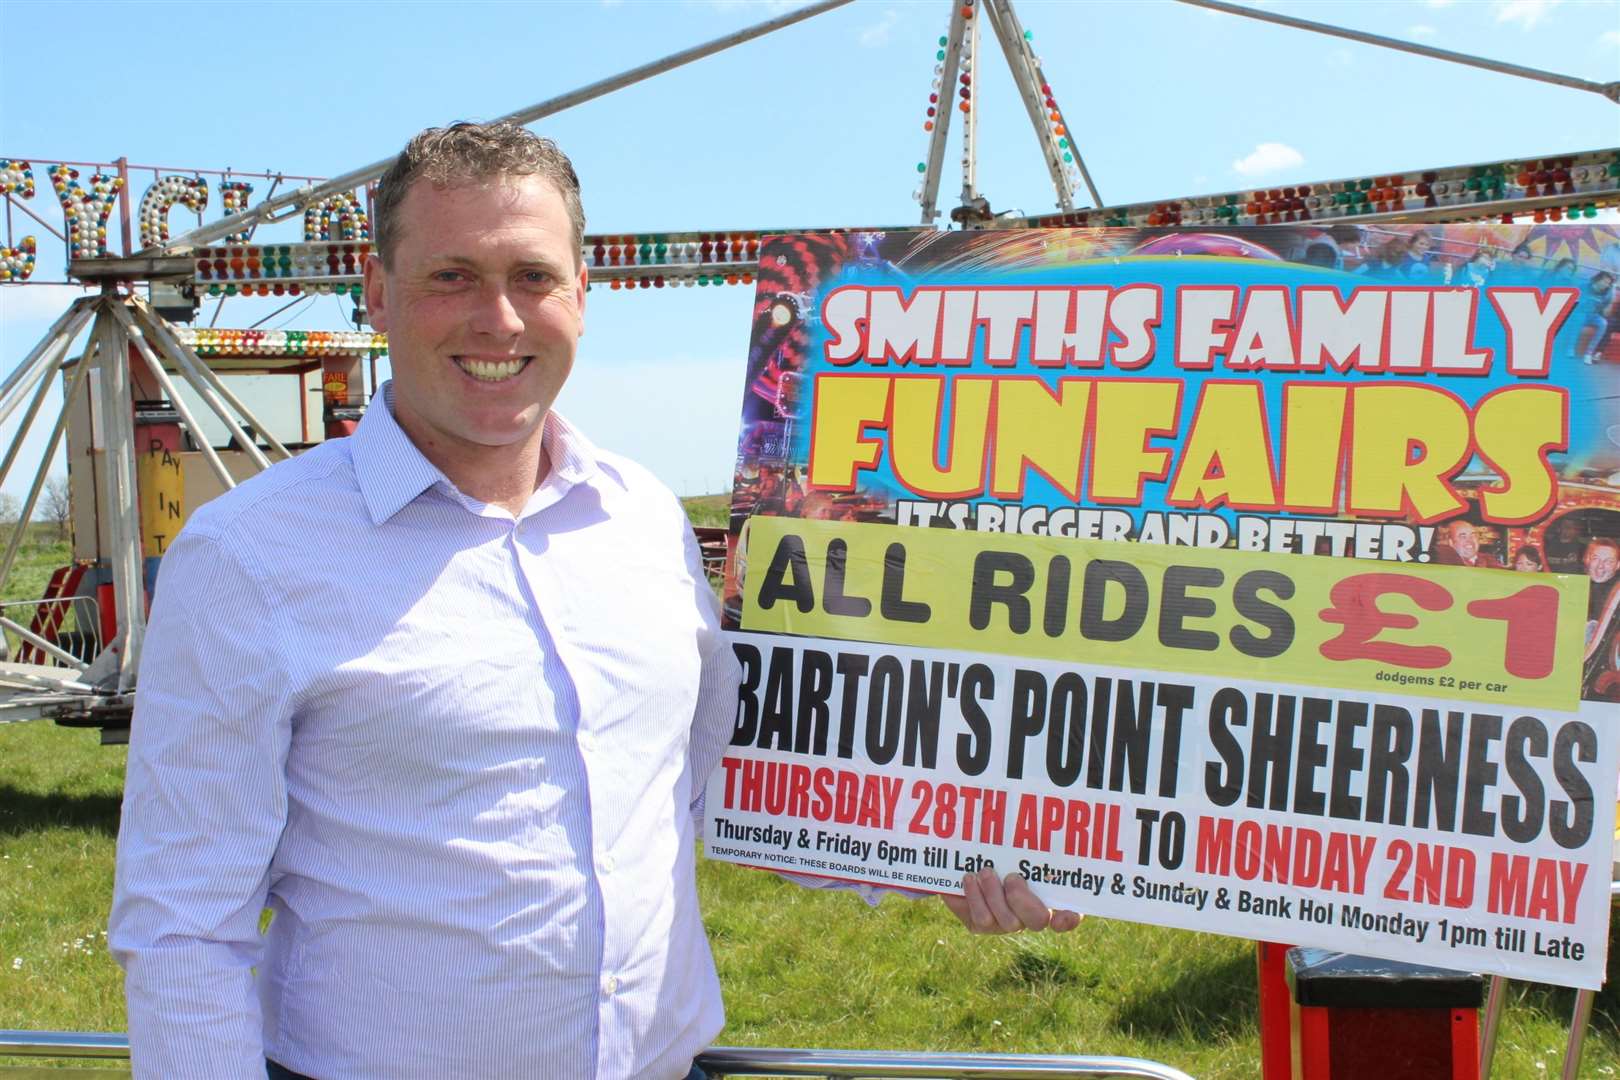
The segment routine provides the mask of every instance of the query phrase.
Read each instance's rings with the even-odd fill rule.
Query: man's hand
[[[1065,932],[1075,929],[1083,917],[1074,911],[1050,909],[1036,897],[1023,877],[1016,873],[1009,873],[1003,881],[992,868],[986,867],[963,876],[963,897],[942,895],[941,900],[970,932],[986,934],[1011,933],[1026,929]]]

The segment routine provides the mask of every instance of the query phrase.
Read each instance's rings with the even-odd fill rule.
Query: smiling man
[[[380,388],[356,433],[281,464],[198,510],[165,557],[152,610],[131,741],[110,942],[124,968],[135,1075],[168,1078],[314,1077],[318,1080],[519,1077],[685,1077],[722,1022],[717,981],[696,905],[692,807],[731,733],[738,674],[680,504],[642,468],[596,448],[552,409],[584,328],[583,215],[573,166],[554,145],[512,125],[458,125],[417,135],[381,182],[365,289],[373,324],[389,334],[393,381]]]

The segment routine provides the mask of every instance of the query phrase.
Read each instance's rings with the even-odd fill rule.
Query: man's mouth
[[[451,357],[455,364],[464,372],[474,379],[486,382],[499,382],[514,377],[525,369],[532,360],[532,356],[524,356],[495,359],[476,358],[458,355]]]

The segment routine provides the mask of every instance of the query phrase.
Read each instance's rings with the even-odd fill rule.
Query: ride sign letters
[[[1570,372],[1588,280],[1543,280],[1508,267],[1494,285],[1471,278],[1493,233],[1388,228],[1326,262],[1297,262],[1312,229],[1153,235],[1116,230],[796,237],[763,246],[725,592],[728,628],[744,673],[732,744],[707,788],[707,852],[714,858],[924,891],[958,892],[963,873],[988,865],[1024,876],[1046,902],[1088,913],[1593,987],[1604,978],[1618,747],[1602,674],[1605,598],[1553,530],[1611,453],[1591,443],[1606,372]],[[1579,504],[1586,548],[1604,543],[1603,490]]]

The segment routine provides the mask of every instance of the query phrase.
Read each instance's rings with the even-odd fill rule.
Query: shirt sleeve
[[[132,724],[109,934],[110,950],[124,969],[134,1075],[138,1078],[263,1078],[264,1062],[261,1011],[252,971],[262,952],[259,918],[267,897],[270,865],[287,816],[285,766],[290,740],[291,676],[277,643],[275,610],[265,590],[226,546],[214,537],[182,532],[163,559],[147,633]]]
[[[688,749],[692,781],[692,812],[701,836],[704,790],[710,775],[719,764],[734,732],[741,666],[721,631],[719,604],[704,572],[696,537],[683,514],[680,518],[687,569],[694,583],[694,597],[701,621],[699,636],[701,672]]]

